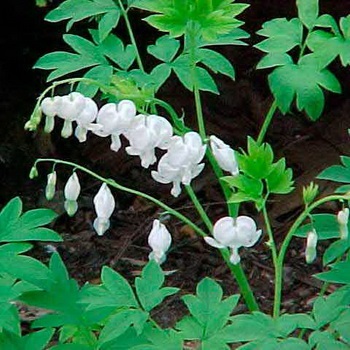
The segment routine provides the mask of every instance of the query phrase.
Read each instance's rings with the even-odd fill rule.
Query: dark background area
[[[54,157],[73,160],[104,175],[112,177],[125,185],[142,190],[163,199],[176,208],[185,208],[191,204],[183,195],[176,200],[169,195],[170,187],[157,184],[150,178],[149,171],[141,168],[138,159],[129,157],[122,151],[115,153],[109,151],[109,141],[92,136],[87,143],[80,144],[74,139],[62,140],[57,129],[52,136],[24,131],[23,126],[33,110],[36,99],[46,86],[46,72],[31,69],[37,59],[46,53],[61,49],[68,49],[61,39],[66,23],[53,24],[44,21],[44,16],[53,6],[37,8],[34,0],[24,0],[5,5],[3,16],[11,20],[9,25],[1,21],[0,99],[0,208],[15,195],[21,196],[27,208],[42,206],[49,206],[62,213],[62,189],[71,169],[59,168],[58,196],[48,204],[42,193],[49,168],[40,167],[40,177],[32,181],[27,176],[34,160],[39,157]],[[306,116],[294,110],[287,117],[277,113],[265,139],[272,144],[277,157],[286,157],[288,165],[293,168],[298,190],[286,198],[279,197],[270,202],[270,211],[273,224],[278,234],[283,234],[293,218],[298,214],[301,207],[301,186],[310,182],[323,169],[330,165],[338,163],[340,155],[350,153],[350,142],[347,130],[350,126],[350,68],[343,68],[337,60],[331,67],[341,83],[344,92],[340,95],[326,93],[326,108],[320,120],[315,123],[308,120]],[[135,259],[145,260],[149,252],[145,238],[155,216],[159,213],[156,208],[137,198],[121,193],[117,193],[117,209],[113,217],[112,228],[103,238],[96,237],[91,226],[94,216],[92,208],[92,197],[101,184],[81,174],[82,192],[79,213],[71,219],[62,214],[56,223],[54,228],[64,236],[66,242],[58,247],[74,277],[84,281],[96,278],[102,263],[117,267],[132,275]],[[236,69],[236,83],[222,76],[217,79],[221,95],[202,94],[208,133],[218,135],[235,148],[245,147],[247,135],[256,136],[272,101],[267,84],[267,71],[256,71],[255,67],[262,53],[250,46],[219,48],[233,63]],[[174,235],[175,247],[166,266],[170,269],[178,269],[182,272],[173,277],[172,283],[185,289],[193,290],[193,285],[208,274],[224,281],[227,271],[210,248],[193,238],[193,232],[172,220],[169,224]],[[277,17],[296,17],[295,1],[270,0],[266,1],[248,1],[252,6],[239,17],[246,22],[243,28],[253,35],[248,41],[253,46],[260,38],[253,33],[267,20]],[[288,296],[284,305],[291,312],[293,303],[300,308],[308,307],[308,300],[318,288],[317,283],[303,276],[303,243],[299,242],[290,250],[291,268],[300,272],[291,274],[286,292]],[[261,291],[260,301],[267,310],[270,306],[271,294],[271,270],[265,245],[261,244],[249,259],[243,260],[249,272],[249,276]],[[202,177],[194,181],[195,189],[213,219],[225,215],[222,199],[210,172],[205,171]],[[194,125],[194,111],[192,96],[180,86],[177,80],[173,77],[160,92],[163,99],[168,100],[178,111],[185,110],[188,125]],[[350,14],[350,1],[320,0],[321,13],[329,13],[337,18]],[[156,32],[138,20],[143,17],[137,12],[133,19],[137,21],[135,34],[142,47],[152,43],[157,36]],[[335,186],[321,181],[321,191],[328,194]],[[75,25],[73,32],[84,35],[87,24]],[[249,205],[242,207],[242,211],[257,215]],[[44,248],[36,252],[44,260],[48,258]],[[228,281],[227,290],[232,293],[236,289]],[[333,211],[337,206],[331,205],[323,209]],[[316,264],[311,270],[321,267]]]

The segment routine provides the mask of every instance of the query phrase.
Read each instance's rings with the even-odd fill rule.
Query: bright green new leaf
[[[56,241],[54,242],[62,241],[62,239],[57,233],[50,229],[42,227],[41,226],[51,223],[58,215],[53,211],[48,209],[37,209],[28,211],[22,214],[22,201],[18,196],[9,201],[0,213],[0,242],[37,241],[35,240],[46,241]]]
[[[176,37],[185,34],[188,29],[193,27],[193,25],[199,29],[199,33],[205,40],[214,42],[218,36],[229,33],[234,29],[238,27],[243,23],[235,18],[249,6],[248,4],[233,3],[229,0],[172,0],[137,0],[132,3],[132,7],[138,8],[157,13],[149,16],[145,20],[151,25],[161,31],[168,32],[171,36]]]
[[[289,21],[285,18],[276,18],[263,24],[262,29],[257,32],[257,34],[268,38],[253,46],[266,53],[285,53],[289,51],[295,47],[301,44],[302,40],[303,28],[301,23],[299,19],[295,18]]]
[[[141,277],[136,278],[135,283],[138,298],[142,306],[145,311],[149,311],[161,303],[166,297],[174,294],[178,292],[178,288],[170,287],[162,287],[165,279],[164,274],[162,270],[158,264],[153,260],[152,260],[143,268],[142,272]]]
[[[155,45],[150,45],[147,47],[147,51],[152,55],[162,61],[167,62],[171,62],[177,53],[180,47],[180,42],[177,40],[167,35],[166,35],[157,39]]]
[[[280,160],[272,165],[272,170],[266,178],[267,188],[270,193],[279,194],[288,194],[294,189],[293,184],[294,183],[293,178],[293,174],[292,169],[286,168],[285,159],[281,158]]]
[[[272,165],[274,156],[273,151],[270,145],[266,143],[260,145],[252,138],[248,136],[248,150],[242,154],[237,154],[238,162],[240,170],[245,174],[255,179],[264,179],[270,174],[273,169]]]
[[[298,10],[298,16],[303,24],[310,30],[313,28],[317,20],[319,12],[318,0],[297,0],[296,2]]]
[[[324,96],[322,88],[337,93],[341,92],[340,84],[336,77],[328,70],[319,66],[319,62],[315,55],[311,54],[302,57],[298,64],[289,64],[278,67],[269,75],[269,85],[279,108],[284,114],[288,111],[296,95],[296,106],[299,111],[305,110],[308,116],[313,120],[317,120],[320,116],[324,107]]]
[[[210,46],[215,45],[215,46],[220,45],[240,45],[244,46],[249,45],[241,40],[245,39],[250,37],[250,35],[245,31],[240,28],[234,28],[234,29],[227,33],[218,35],[215,41],[207,40],[206,41],[203,37],[198,39],[198,47]]]

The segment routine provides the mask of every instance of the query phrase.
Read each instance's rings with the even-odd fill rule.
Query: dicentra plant
[[[341,84],[328,67],[336,59],[345,67],[350,64],[350,15],[337,21],[330,14],[320,14],[318,0],[297,0],[297,18],[276,18],[264,23],[258,33],[263,39],[254,47],[264,53],[256,69],[269,69],[268,83],[272,93],[273,101],[258,135],[247,135],[247,149],[234,150],[217,136],[208,134],[202,107],[203,91],[220,94],[213,74],[223,74],[234,80],[236,73],[231,62],[214,48],[223,45],[244,45],[249,34],[241,28],[244,22],[237,18],[249,5],[229,0],[67,0],[48,13],[46,20],[53,22],[68,21],[63,39],[70,49],[46,54],[35,63],[35,68],[50,70],[48,80],[51,84],[39,97],[26,129],[36,131],[45,117],[44,131],[48,133],[60,126],[63,139],[75,135],[80,142],[87,142],[90,133],[111,139],[111,149],[117,152],[124,148],[129,155],[140,157],[142,167],[151,168],[150,177],[162,184],[171,184],[171,194],[176,197],[184,190],[196,209],[201,220],[197,225],[183,213],[147,194],[100,175],[82,165],[59,159],[37,159],[29,176],[36,177],[40,163],[52,164],[46,188],[47,200],[52,199],[56,189],[57,169],[62,166],[71,167],[72,173],[64,189],[66,212],[71,216],[77,212],[80,191],[79,174],[84,173],[100,181],[102,186],[93,199],[97,216],[92,225],[101,237],[109,228],[115,205],[114,194],[123,191],[145,198],[158,206],[167,214],[191,227],[209,245],[216,248],[229,268],[249,311],[244,314],[232,314],[240,297],[235,295],[224,298],[220,285],[208,277],[198,283],[196,294],[181,296],[190,313],[170,328],[165,330],[152,317],[152,310],[168,296],[180,291],[176,288],[163,286],[165,277],[161,267],[173,239],[159,216],[154,222],[148,241],[150,247],[149,262],[131,285],[117,272],[106,266],[102,268],[100,285],[87,284],[81,287],[68,276],[65,266],[57,253],[53,254],[48,267],[31,258],[20,255],[31,247],[23,243],[7,243],[0,247],[1,280],[0,299],[5,314],[0,323],[0,348],[43,349],[50,342],[53,349],[182,349],[190,346],[200,349],[229,349],[231,344],[240,349],[350,349],[350,238],[348,234],[350,187],[350,157],[342,156],[342,165],[335,165],[322,172],[317,178],[344,183],[333,194],[320,198],[317,184],[312,183],[303,189],[301,213],[278,241],[269,218],[269,200],[277,195],[282,204],[284,196],[295,190],[292,171],[284,158],[276,159],[272,146],[263,140],[277,110],[284,115],[296,109],[315,122],[321,115],[325,101],[325,90],[341,94]],[[324,271],[315,277],[325,282],[309,313],[281,313],[284,262],[290,242],[296,236],[306,240],[305,259],[309,265],[316,259],[318,240],[333,240],[323,255]],[[270,314],[261,312],[255,296],[240,262],[239,249],[264,243],[269,247],[274,271],[274,303]],[[49,223],[52,213],[40,210],[40,215],[20,214],[19,199],[14,199],[2,211],[0,217],[0,237],[2,242],[37,240],[59,240],[59,236],[38,226]],[[210,167],[220,186],[227,206],[227,215],[213,223],[191,185],[205,167]],[[197,125],[195,130],[189,128],[186,115],[179,115],[172,106],[157,95],[166,80],[176,78],[192,93],[196,111]],[[49,310],[48,314],[32,322],[33,333],[21,337],[18,315],[13,300]],[[160,37],[143,51],[145,37],[135,37],[129,15],[130,11],[139,11],[145,22],[159,31]],[[341,203],[342,209],[337,213],[321,213],[322,205],[332,201]],[[257,210],[249,216],[239,215],[239,204],[252,202]],[[70,33],[80,21],[87,22],[89,29],[84,37]],[[57,86],[71,85],[71,93],[63,96],[57,95]],[[153,67],[144,66],[144,55],[151,55],[159,63]],[[117,35],[120,22],[130,38],[125,42]],[[254,218],[260,212],[265,226],[257,228]],[[327,295],[328,283],[336,283],[339,288]],[[10,267],[6,263],[10,256],[13,262]]]

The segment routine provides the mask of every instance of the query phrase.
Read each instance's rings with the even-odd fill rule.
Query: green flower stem
[[[276,319],[280,314],[281,300],[281,295],[283,279],[283,268],[285,256],[289,245],[291,240],[293,236],[297,230],[314,209],[323,204],[327,202],[342,200],[350,200],[350,194],[346,194],[344,195],[331,195],[320,199],[316,201],[304,209],[304,210],[295,221],[289,230],[282,244],[278,255],[277,262],[277,267],[275,273],[275,285],[274,306],[273,315]]]
[[[35,165],[42,162],[49,162],[53,163],[66,165],[83,172],[99,180],[116,189],[142,197],[152,202],[167,212],[180,220],[192,228],[196,232],[201,236],[206,236],[206,233],[185,216],[162,202],[151,196],[142,192],[123,186],[116,182],[112,179],[107,179],[88,169],[75,163],[58,159],[42,158],[36,159]]]
[[[250,285],[242,268],[241,264],[233,265],[230,261],[230,253],[227,248],[225,249],[220,249],[220,252],[223,258],[237,282],[244,299],[248,308],[251,312],[259,310],[259,307],[252,291]],[[200,216],[210,232],[214,231],[213,230],[213,225],[210,219],[202,206],[199,201],[196,195],[191,186],[185,186],[188,194],[195,206]]]
[[[269,126],[270,126],[272,119],[275,113],[277,108],[277,104],[276,100],[274,100],[266,116],[263,124],[260,131],[259,136],[258,134],[257,144],[260,145],[262,144]]]
[[[140,54],[138,48],[135,38],[130,21],[129,20],[127,12],[123,5],[121,0],[118,0],[118,3],[125,21],[126,26],[128,31],[131,42],[135,50],[137,63],[140,69],[140,70],[144,72],[144,69]]]
[[[201,218],[209,231],[212,232],[213,228],[213,225],[210,219],[205,211],[192,187],[190,185],[186,185],[185,188],[190,198],[198,212]]]
[[[277,251],[276,244],[275,242],[273,233],[268,215],[266,207],[266,204],[264,203],[262,210],[265,224],[269,239],[268,245],[272,253],[273,263],[276,270],[277,264]]]

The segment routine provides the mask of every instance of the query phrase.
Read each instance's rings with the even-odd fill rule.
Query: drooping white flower
[[[115,201],[113,196],[109,188],[106,183],[103,183],[98,192],[94,198],[94,204],[97,217],[94,221],[93,226],[99,236],[101,236],[109,229],[110,225],[110,218],[115,208]]]
[[[305,258],[307,263],[312,263],[315,259],[317,255],[317,251],[316,249],[317,245],[318,237],[317,233],[315,229],[313,229],[307,233],[307,241],[305,253]]]
[[[234,176],[238,175],[239,171],[238,164],[236,159],[234,150],[232,148],[217,137],[213,135],[210,138],[210,145],[212,152],[220,167],[225,171],[230,172]]]
[[[62,96],[61,101],[59,107],[57,111],[57,115],[64,120],[64,124],[61,133],[61,137],[67,138],[72,135],[73,129],[72,122],[76,120],[78,116],[83,110],[85,106],[86,100],[85,96],[78,92],[73,92],[68,95]]]
[[[157,171],[152,171],[152,177],[158,182],[166,184],[173,183],[171,194],[176,197],[181,193],[181,183],[185,185],[189,185],[192,179],[196,177],[204,169],[204,164],[199,164],[202,160],[206,150],[206,146],[202,142],[200,135],[195,132],[188,132],[183,137],[177,136],[172,137],[168,146],[167,153],[163,155],[158,164]]]
[[[76,173],[74,172],[70,177],[67,182],[64,189],[65,201],[64,206],[66,211],[69,216],[73,216],[76,212],[78,208],[77,200],[81,189],[78,177]]]
[[[98,112],[98,108],[96,103],[91,98],[85,97],[85,104],[83,110],[77,115],[76,120],[77,125],[75,131],[75,135],[80,142],[85,142],[87,138],[87,134],[88,130],[98,130],[101,126],[93,123],[97,116]]]
[[[125,135],[129,141],[130,146],[126,147],[126,152],[131,155],[138,155],[141,159],[141,164],[145,169],[156,162],[155,149],[157,147],[165,150],[169,145],[170,140],[173,134],[173,129],[170,123],[165,118],[155,115],[151,115],[147,116],[143,115],[137,115],[129,130]]]
[[[348,228],[349,212],[349,208],[345,208],[340,211],[339,211],[337,215],[337,219],[339,226],[340,234],[340,238],[344,240],[348,238]]]
[[[40,105],[41,110],[44,115],[46,116],[45,120],[45,124],[44,131],[47,133],[51,133],[54,128],[54,117],[58,115],[58,111],[59,111],[62,100],[61,101],[61,96],[56,96],[52,97],[47,97],[43,99]]]
[[[247,216],[240,216],[236,218],[228,217],[223,217],[216,222],[213,228],[213,234],[214,238],[210,237],[205,237],[205,242],[216,248],[222,249],[223,248],[230,248],[231,252],[230,260],[232,264],[238,264],[240,261],[240,257],[237,250],[241,247],[252,247],[259,239],[263,231],[257,229],[255,221],[251,218]]]
[[[122,100],[117,104],[113,103],[109,103],[103,106],[99,111],[97,117],[97,124],[101,125],[100,129],[93,131],[97,135],[103,137],[111,136],[112,141],[111,146],[112,151],[118,151],[121,146],[120,135],[128,132],[133,121],[136,115],[136,108],[135,104],[131,101],[127,100]]]
[[[47,175],[47,183],[45,191],[46,199],[48,200],[52,200],[55,194],[56,183],[57,181],[57,176],[56,171],[53,171],[53,172]]]
[[[156,219],[153,223],[152,229],[149,235],[148,240],[148,245],[152,248],[152,252],[149,255],[149,260],[153,259],[159,264],[163,263],[166,258],[166,253],[171,245],[172,239],[171,235],[167,229],[164,224],[160,223],[160,221]]]

